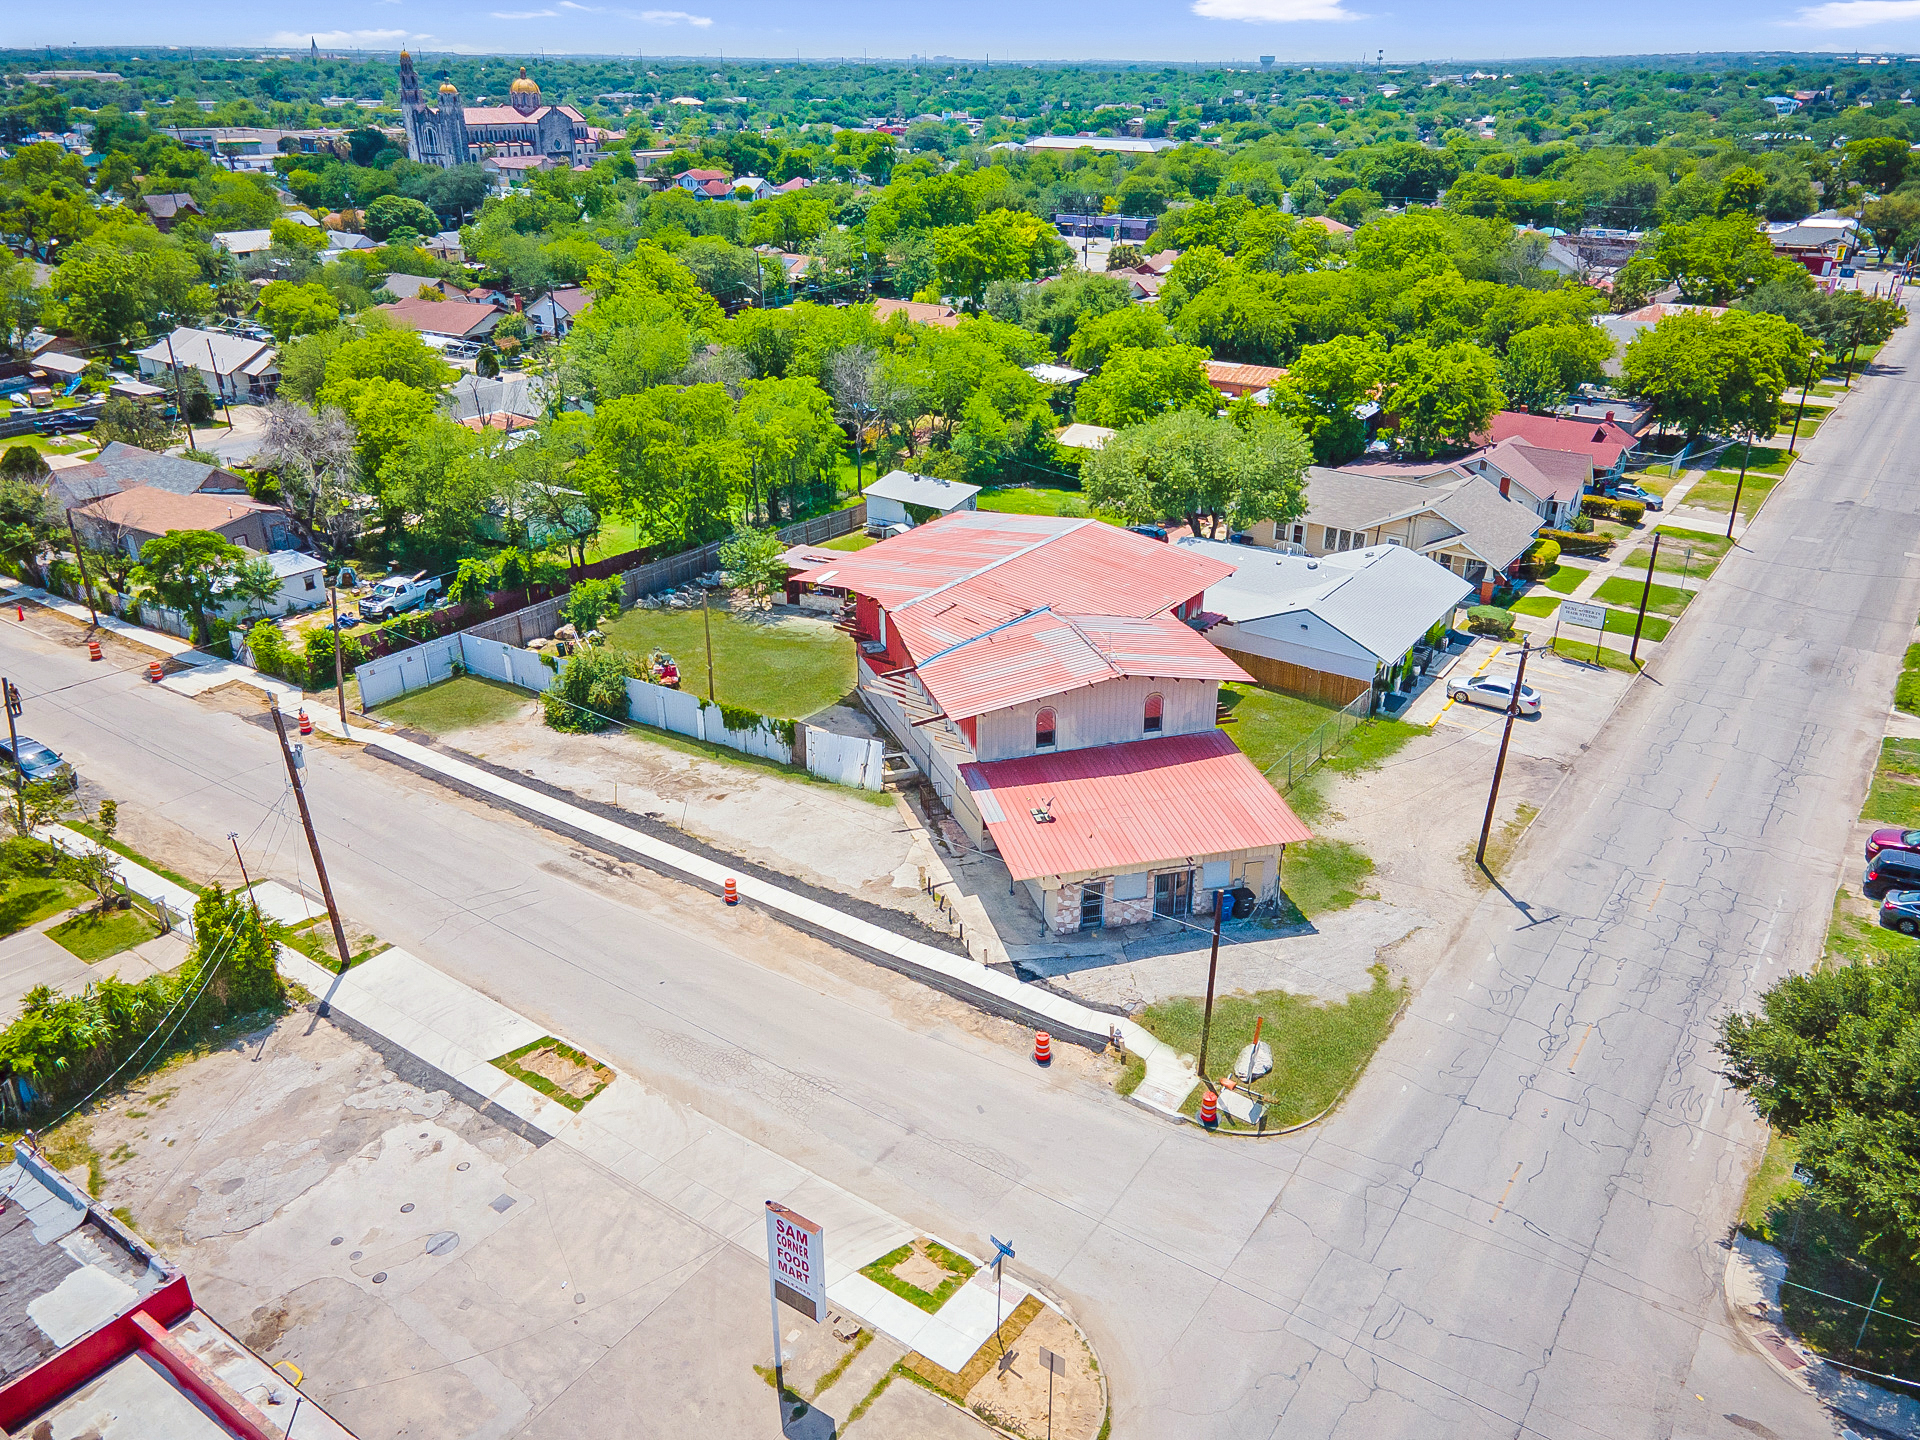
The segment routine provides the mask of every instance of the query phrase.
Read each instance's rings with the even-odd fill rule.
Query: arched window
[[[1144,732],[1150,735],[1162,733],[1164,701],[1162,694],[1155,692],[1146,697],[1144,709]]]
[[[1056,711],[1049,707],[1040,709],[1035,718],[1035,749],[1044,750],[1056,748]]]

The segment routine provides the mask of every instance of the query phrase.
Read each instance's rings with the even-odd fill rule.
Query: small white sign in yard
[[[770,1200],[766,1204],[768,1253],[773,1293],[777,1301],[782,1301],[818,1322],[824,1313],[826,1305],[824,1270],[824,1238],[821,1226]]]
[[[1603,630],[1606,620],[1606,606],[1565,600],[1560,607],[1560,618],[1563,623]]]

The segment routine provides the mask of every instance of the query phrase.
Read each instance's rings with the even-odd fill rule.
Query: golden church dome
[[[511,83],[510,89],[513,94],[530,94],[538,97],[540,92],[538,84],[528,76],[526,70],[522,67],[518,78]]]

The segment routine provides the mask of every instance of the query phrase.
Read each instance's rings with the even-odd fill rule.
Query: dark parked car
[[[1168,532],[1164,527],[1151,525],[1136,525],[1128,528],[1134,533],[1163,542],[1168,541]]]
[[[78,789],[77,775],[69,764],[51,748],[27,736],[19,736],[17,760],[10,741],[0,739],[0,759],[10,769],[23,773],[29,782],[54,781]]]
[[[1880,927],[1897,930],[1909,936],[1920,935],[1920,890],[1896,890],[1886,894],[1881,903],[1879,914]]]
[[[1920,890],[1920,855],[1913,852],[1894,850],[1882,850],[1867,866],[1863,880],[1863,894],[1868,898],[1879,899],[1893,891]]]
[[[1874,831],[1867,841],[1865,847],[1865,858],[1870,861],[1883,850],[1892,850],[1920,852],[1920,830],[1904,829],[1897,827],[1884,827]]]

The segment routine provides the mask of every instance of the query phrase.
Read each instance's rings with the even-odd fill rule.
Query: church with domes
[[[446,167],[496,157],[536,158],[555,168],[592,163],[607,132],[597,129],[570,106],[544,105],[538,84],[522,69],[510,88],[508,105],[463,106],[457,88],[447,79],[440,84],[435,106],[427,105],[409,52],[400,52],[400,96],[410,159]]]

